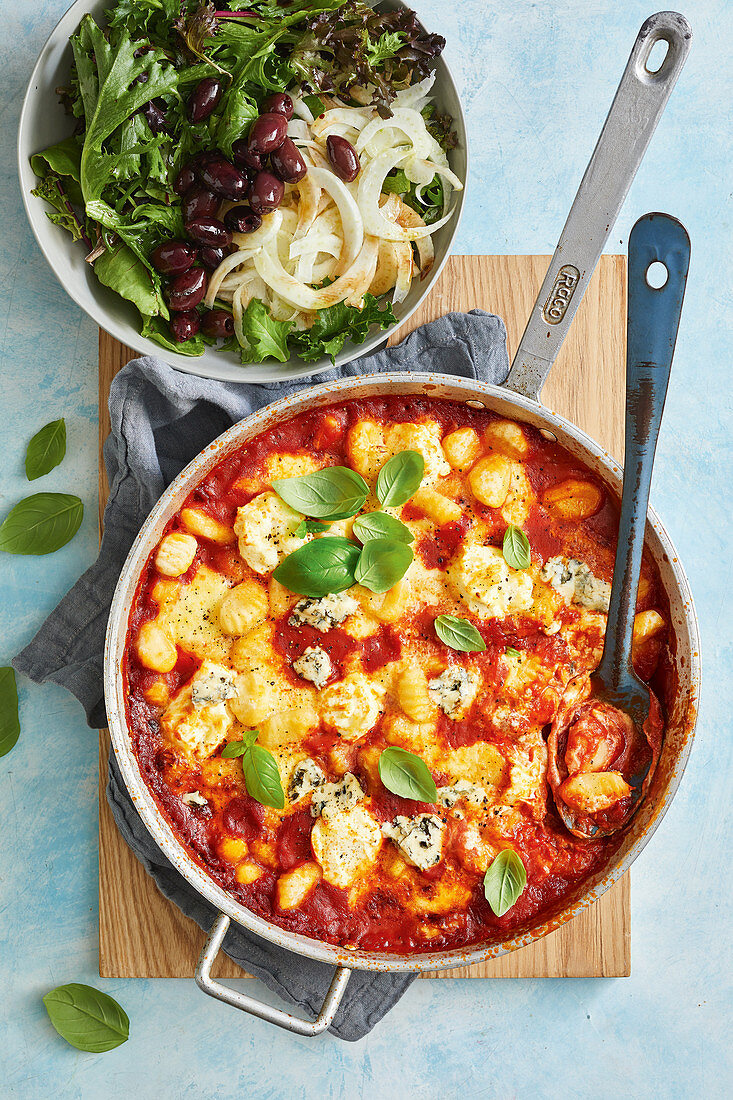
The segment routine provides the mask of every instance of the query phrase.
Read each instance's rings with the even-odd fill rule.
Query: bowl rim
[[[122,663],[129,611],[142,569],[157,540],[156,528],[162,515],[228,452],[269,426],[301,411],[301,405],[354,398],[365,388],[379,387],[389,394],[391,385],[411,387],[413,392],[448,389],[458,393],[447,400],[495,398],[508,403],[528,422],[546,428],[560,427],[604,469],[604,477],[619,489],[621,464],[576,426],[524,396],[492,384],[438,373],[384,372],[327,382],[286,396],[233,425],[194,458],[164,492],[147,517],[128,554],[113,597],[105,640],[104,683],[109,727],[116,757],[130,796],[145,825],[161,849],[199,894],[243,927],[278,946],[314,960],[351,968],[387,972],[422,972],[466,966],[502,955],[542,938],[580,913],[620,879],[651,839],[677,791],[692,747],[701,676],[699,630],[694,604],[686,574],[672,542],[654,509],[650,505],[645,539],[658,542],[655,560],[664,559],[675,583],[690,644],[684,739],[672,772],[651,811],[651,818],[620,856],[617,852],[603,874],[575,901],[539,925],[516,933],[503,942],[408,955],[354,950],[286,930],[253,913],[219,886],[187,852],[157,804],[140,772],[125,717]],[[633,823],[626,838],[636,831]]]
[[[458,109],[453,118],[466,164],[462,191],[453,193],[455,205],[453,219],[442,228],[449,230],[442,256],[436,258],[414,302],[388,330],[377,330],[360,346],[348,342],[332,363],[329,357],[310,364],[296,358],[281,364],[239,364],[221,355],[221,369],[216,370],[216,353],[208,347],[201,357],[178,355],[143,337],[133,326],[114,317],[93,297],[93,309],[85,303],[76,278],[70,278],[51,257],[49,237],[51,223],[46,216],[46,203],[30,194],[37,181],[30,165],[30,119],[32,107],[40,93],[40,81],[49,51],[69,38],[85,14],[102,4],[103,0],[75,0],[56,23],[47,37],[34,64],[23,98],[16,137],[16,166],[25,215],[37,244],[56,279],[75,304],[97,325],[139,356],[163,359],[177,370],[200,377],[237,384],[286,382],[309,377],[333,370],[378,351],[410,318],[429,294],[451,254],[465,208],[470,176],[470,154],[465,111],[452,73],[443,52],[438,58],[436,66],[436,83],[445,84]],[[410,8],[405,0],[383,0],[389,7]],[[79,245],[68,238],[69,250]],[[419,276],[413,279],[413,286],[420,281]],[[242,377],[232,376],[241,371]]]

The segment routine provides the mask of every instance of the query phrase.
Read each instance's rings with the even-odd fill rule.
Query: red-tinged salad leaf
[[[372,102],[384,118],[390,115],[390,104],[399,90],[429,75],[445,45],[445,39],[441,35],[427,33],[421,26],[414,11],[404,9],[380,13],[359,0],[348,0],[337,11],[323,11],[308,22],[306,34],[293,51],[290,63],[298,75],[316,91],[331,92],[347,97],[353,88],[373,88]]]

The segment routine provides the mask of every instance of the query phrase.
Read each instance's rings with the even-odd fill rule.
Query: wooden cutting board
[[[199,928],[161,895],[118,834],[105,797],[109,736],[104,730],[100,734],[99,970],[103,977],[191,977],[205,938]],[[625,351],[626,263],[623,256],[604,256],[598,266],[543,395],[545,405],[576,423],[617,457],[622,458]],[[630,887],[628,874],[592,906],[552,934],[520,950],[482,964],[424,976],[428,977],[536,978],[541,977],[617,977],[630,975]],[[394,343],[418,326],[450,311],[465,311],[479,307],[502,316],[506,324],[511,359],[546,271],[550,257],[514,256],[451,257],[428,298],[396,335]],[[135,353],[100,330],[99,353],[100,523],[108,490],[100,448],[110,429],[107,402],[111,378]],[[213,970],[218,977],[243,977],[243,972],[221,954]]]

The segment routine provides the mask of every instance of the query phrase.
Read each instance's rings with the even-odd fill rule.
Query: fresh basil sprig
[[[411,498],[420,485],[424,474],[424,458],[418,451],[406,450],[398,453],[388,460],[379,472],[376,485],[376,495],[384,507],[394,507],[403,505]]]
[[[356,567],[360,554],[360,547],[351,540],[338,536],[325,536],[306,544],[287,556],[273,572],[273,578],[293,592],[304,596],[319,597],[343,591],[354,584]]]
[[[520,857],[513,849],[504,849],[494,859],[487,870],[484,879],[484,891],[486,899],[496,916],[501,917],[514,905],[525,888],[527,880],[526,870]]]
[[[329,529],[329,525],[316,520],[308,519],[304,519],[298,526],[294,533],[295,537],[301,538],[305,538],[308,533],[323,533]]]
[[[66,448],[66,431],[65,420],[62,418],[47,424],[37,433],[33,436],[28,445],[26,454],[25,465],[27,479],[31,481],[47,474],[64,459]]]
[[[248,794],[260,804],[277,809],[283,809],[285,802],[278,766],[274,756],[269,750],[256,743],[258,735],[257,730],[249,730],[244,732],[242,740],[228,743],[221,751],[221,756],[227,758],[241,757],[244,777]]]
[[[14,669],[10,667],[0,667],[0,758],[10,752],[19,739],[20,731],[17,690]]]
[[[526,570],[531,564],[531,554],[529,540],[522,529],[514,525],[510,525],[506,530],[503,541],[502,552],[506,563],[511,567],[518,570]]]
[[[81,524],[83,513],[83,502],[76,496],[58,493],[38,493],[23,499],[8,514],[0,527],[0,550],[13,554],[44,555],[58,550],[72,539]]]
[[[452,615],[442,615],[437,617],[434,624],[436,633],[441,640],[452,649],[464,652],[480,652],[486,650],[486,645],[478,629],[468,621]]]
[[[511,647],[507,647],[505,650],[505,656],[510,657],[517,658],[521,657],[520,651],[515,648]]]
[[[413,559],[413,551],[407,543],[384,538],[374,538],[366,542],[359,556],[354,573],[355,581],[375,593],[386,592],[396,584],[405,574]]]
[[[77,1049],[94,1053],[106,1052],[119,1046],[129,1038],[129,1018],[119,1004],[108,995],[88,985],[75,983],[55,987],[42,998],[53,1027],[65,1040]]]
[[[378,765],[380,778],[384,786],[391,792],[405,798],[428,803],[435,803],[437,796],[436,784],[425,762],[418,756],[399,746],[390,746],[381,753]]]
[[[387,513],[379,511],[374,511],[358,517],[353,526],[353,534],[364,544],[373,539],[390,539],[394,541],[409,543],[413,542],[414,536],[408,527],[399,520]]]
[[[348,467],[333,466],[299,477],[273,480],[272,487],[290,507],[306,516],[322,519],[336,520],[349,517],[357,513],[363,506],[369,493],[369,486],[358,473]]]

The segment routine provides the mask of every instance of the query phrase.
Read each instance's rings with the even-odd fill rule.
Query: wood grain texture
[[[151,880],[119,836],[104,795],[109,735],[100,732],[100,870],[99,869],[100,975],[105,977],[191,977],[205,937],[194,923],[160,895]],[[544,405],[571,420],[621,459],[622,453],[625,354],[625,256],[603,256],[587,291],[557,363],[543,391]],[[628,976],[631,971],[630,887],[628,874],[598,902],[552,934],[518,951],[478,966],[457,968],[425,977],[491,977],[492,978]],[[395,342],[423,323],[449,312],[482,308],[504,317],[510,356],[515,350],[541,283],[550,257],[451,257],[428,299],[395,336]],[[106,406],[111,378],[135,353],[100,331],[100,518],[108,490],[101,454],[101,446],[109,431],[109,416]],[[219,978],[243,977],[243,972],[221,954],[213,969]]]

